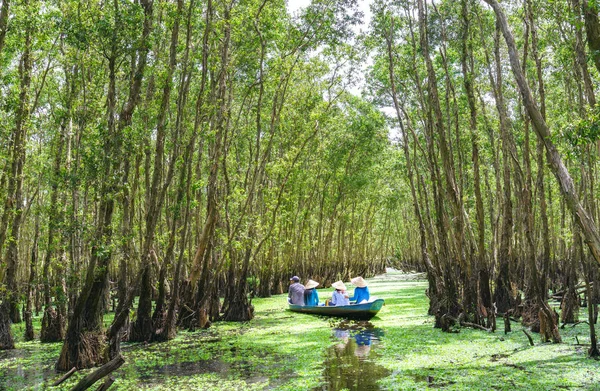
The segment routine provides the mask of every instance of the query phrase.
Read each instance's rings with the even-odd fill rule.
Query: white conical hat
[[[332,287],[339,290],[345,290],[347,289],[343,282],[340,280],[341,281],[336,281],[336,282],[332,284]]]
[[[360,276],[358,277],[352,278],[351,281],[352,284],[358,287],[365,287],[367,286],[367,282],[361,277]]]
[[[311,279],[309,279],[307,283],[305,285],[305,289],[311,289],[317,287],[320,283]]]

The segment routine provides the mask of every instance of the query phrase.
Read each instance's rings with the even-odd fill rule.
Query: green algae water
[[[123,352],[126,362],[114,375],[117,379],[110,390],[270,390],[293,391],[327,390],[425,390],[433,388],[448,390],[600,390],[600,363],[586,358],[586,345],[589,341],[587,324],[560,329],[564,344],[542,344],[534,333],[535,346],[531,347],[519,324],[513,323],[513,332],[506,335],[501,328],[495,333],[462,328],[459,333],[447,334],[433,328],[433,319],[427,315],[428,302],[425,293],[427,284],[422,275],[390,273],[368,280],[371,294],[387,301],[378,315],[368,323],[348,322],[287,311],[286,295],[254,300],[256,318],[246,323],[216,322],[210,329],[193,332],[181,331],[174,340],[163,343],[141,344],[123,343]],[[0,390],[68,390],[91,370],[80,371],[59,387],[49,387],[61,375],[54,372],[53,367],[62,345],[22,341],[24,324],[17,324],[12,327],[17,340],[17,349],[0,353]],[[331,289],[321,289],[318,296],[323,300],[331,295]],[[35,326],[39,335],[39,318]]]

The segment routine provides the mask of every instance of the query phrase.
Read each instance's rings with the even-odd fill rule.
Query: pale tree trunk
[[[512,191],[509,130],[509,122],[504,101],[503,93],[501,65],[499,46],[499,33],[497,29],[494,38],[494,54],[496,70],[496,78],[494,78],[487,50],[485,51],[488,68],[488,76],[493,93],[499,118],[502,159],[502,196],[499,202],[499,209],[501,210],[502,220],[498,253],[498,270],[496,276],[493,299],[498,311],[503,314],[513,307],[514,302],[511,292],[511,283],[510,268],[513,258],[512,240],[513,236],[513,214]]]
[[[471,136],[472,157],[474,176],[473,180],[476,208],[477,234],[477,253],[473,267],[477,274],[476,278],[478,288],[477,299],[476,323],[483,324],[483,319],[487,317],[487,327],[495,329],[495,313],[492,305],[490,285],[490,276],[485,247],[485,230],[484,211],[481,190],[479,155],[479,146],[477,132],[477,111],[475,95],[473,86],[474,76],[473,70],[474,63],[470,38],[469,0],[462,0],[462,15],[463,29],[461,63],[464,81],[464,86],[468,101],[470,117],[469,125]]]
[[[14,343],[10,327],[11,316],[14,311],[18,311],[18,293],[16,277],[19,254],[18,249],[23,210],[23,168],[26,156],[27,129],[29,125],[30,107],[29,103],[32,66],[31,48],[32,46],[31,27],[27,27],[25,34],[25,45],[19,68],[20,85],[19,102],[16,112],[15,125],[13,132],[12,150],[10,151],[12,159],[8,179],[7,199],[4,208],[2,221],[3,227],[1,227],[3,235],[8,227],[3,224],[10,225],[10,239],[5,258],[5,291],[0,298],[2,301],[0,305],[0,349],[14,349]],[[4,236],[0,240],[0,257],[4,250],[3,246]],[[26,1],[24,5],[28,7],[30,2]],[[0,270],[0,275],[4,274],[4,270]]]

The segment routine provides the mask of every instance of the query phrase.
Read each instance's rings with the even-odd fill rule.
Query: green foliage
[[[597,108],[586,117],[576,121],[571,125],[565,128],[563,135],[570,148],[581,153],[582,149],[589,145],[597,142],[600,138],[600,113]]]

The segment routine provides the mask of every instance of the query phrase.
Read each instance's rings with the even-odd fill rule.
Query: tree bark
[[[8,23],[8,19],[10,7],[10,0],[3,0],[2,4],[2,8],[0,10],[0,54],[1,54],[4,46]]]
[[[5,279],[6,291],[1,295],[0,314],[0,349],[13,349],[14,345],[9,323],[16,310],[18,314],[18,290],[16,278],[19,258],[19,243],[23,209],[23,167],[25,163],[26,155],[27,131],[29,126],[30,106],[30,92],[32,65],[31,51],[32,45],[32,27],[27,27],[25,34],[25,44],[19,67],[20,84],[19,103],[16,111],[15,126],[13,130],[13,137],[11,154],[12,158],[8,180],[7,198],[3,213],[0,242],[0,257],[4,247],[4,235],[7,227],[3,225],[10,222],[5,217],[13,218],[10,224],[10,241],[5,255],[6,273]],[[29,8],[29,1],[24,1],[24,7]]]
[[[82,391],[86,390],[92,386],[99,380],[116,370],[123,365],[125,361],[122,355],[119,355],[113,359],[102,366],[96,370],[92,372],[79,381],[76,385],[72,387],[70,391]]]
[[[39,226],[39,219],[36,215],[36,222],[34,239],[31,251],[29,279],[26,295],[26,308],[24,312],[24,319],[26,324],[25,337],[25,341],[31,341],[34,339],[33,316],[33,299],[37,277],[36,272],[37,268],[38,252]]]

